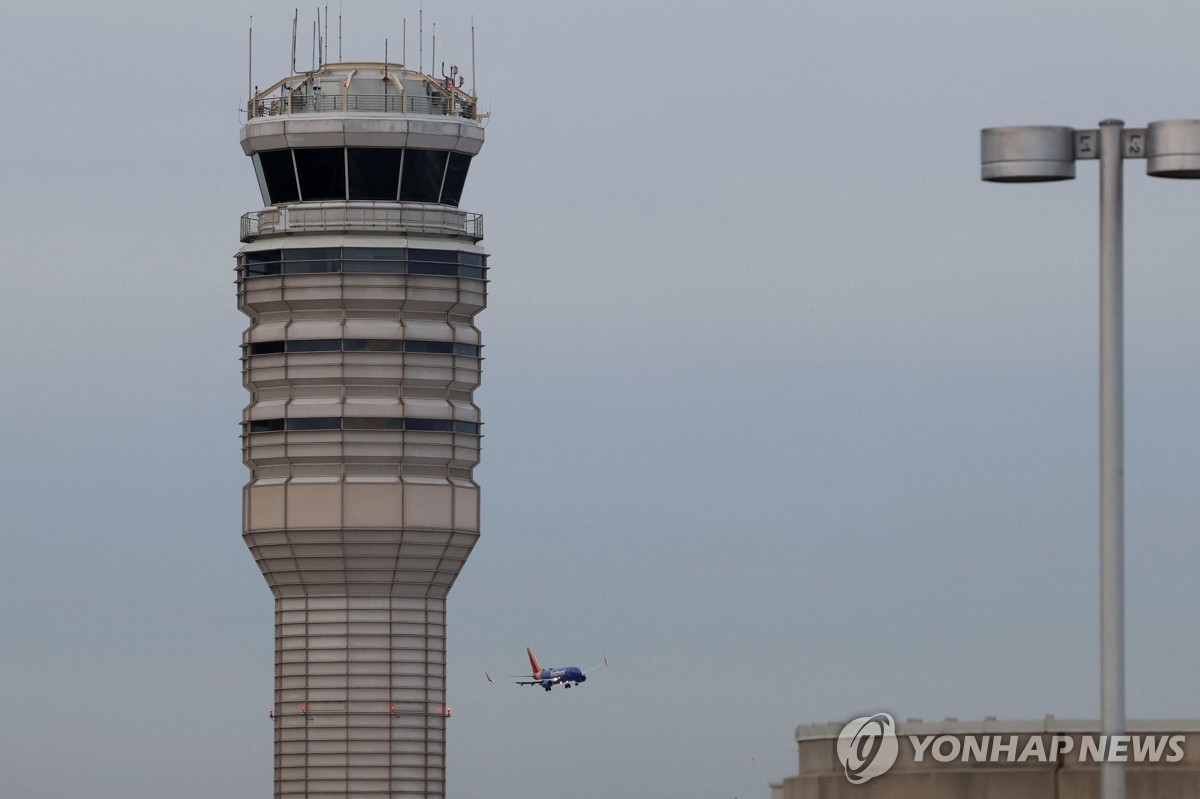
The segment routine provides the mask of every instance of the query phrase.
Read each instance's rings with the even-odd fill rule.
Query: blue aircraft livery
[[[519,679],[510,679],[506,681],[521,685],[540,685],[546,691],[551,691],[554,685],[562,684],[566,689],[586,681],[588,673],[609,665],[605,655],[602,664],[584,670],[574,666],[555,668],[543,668],[539,663],[531,648],[527,647],[527,651],[532,671],[531,678],[522,678],[524,675],[509,675]],[[484,673],[489,682],[495,682],[488,673]]]

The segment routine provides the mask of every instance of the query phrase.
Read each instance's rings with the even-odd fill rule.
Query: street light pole
[[[1044,182],[1075,178],[1075,160],[1100,159],[1100,472],[1101,626],[1101,733],[1109,738],[1125,734],[1124,553],[1123,299],[1123,161],[1128,158],[1146,158],[1148,174],[1159,177],[1200,179],[1200,119],[1153,122],[1145,129],[1125,129],[1123,121],[1112,119],[1101,122],[1098,130],[1079,130],[1057,126],[1028,126],[989,128],[982,131],[982,179],[997,182]],[[1101,767],[1101,799],[1125,799],[1125,762],[1105,757]]]
[[[1125,734],[1124,621],[1124,502],[1123,359],[1123,121],[1107,120],[1100,123],[1100,390],[1101,661],[1101,734],[1111,737]],[[1106,759],[1101,764],[1101,799],[1125,799],[1125,762]]]

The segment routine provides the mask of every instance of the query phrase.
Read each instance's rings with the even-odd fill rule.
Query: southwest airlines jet
[[[573,666],[558,668],[542,668],[530,647],[527,651],[532,670],[531,678],[504,680],[521,685],[539,685],[550,692],[555,684],[561,684],[568,688],[586,681],[586,674],[608,665],[607,659],[605,655],[603,664],[584,670]],[[490,675],[484,672],[489,682],[495,682]],[[510,677],[523,677],[523,675],[510,675]]]

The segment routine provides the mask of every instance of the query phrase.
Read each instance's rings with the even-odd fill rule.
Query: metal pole
[[[1100,123],[1100,431],[1101,487],[1101,733],[1108,736],[1125,735],[1124,624],[1124,529],[1123,342],[1123,121],[1109,119]],[[1101,766],[1101,799],[1125,799],[1125,763],[1105,760]]]

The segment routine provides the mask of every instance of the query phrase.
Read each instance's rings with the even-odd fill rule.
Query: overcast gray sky
[[[468,66],[470,16],[475,16],[481,101],[493,114],[462,205],[485,215],[493,283],[484,329],[484,535],[450,597],[451,797],[766,797],[768,782],[794,773],[793,726],[886,709],[903,718],[1097,716],[1096,168],[1081,163],[1076,182],[998,187],[978,180],[978,130],[986,125],[1198,118],[1200,5],[1183,2],[913,0],[909,2],[425,2],[426,35],[438,23],[438,58]],[[3,117],[0,330],[0,688],[0,796],[28,799],[256,799],[271,793],[272,599],[240,537],[239,331],[232,271],[240,214],[261,207],[251,165],[238,148],[249,14],[255,14],[255,83],[266,86],[287,72],[292,4],[106,2],[102,4],[6,3],[0,13],[9,73]],[[1148,179],[1136,161],[1127,166],[1128,708],[1131,717],[1197,717],[1200,524],[1200,184]],[[344,53],[348,59],[398,58],[404,16],[414,56],[418,4],[345,0]],[[483,671],[520,672],[527,644],[547,663],[589,665],[607,653],[613,666],[581,689],[550,694],[485,683]]]

